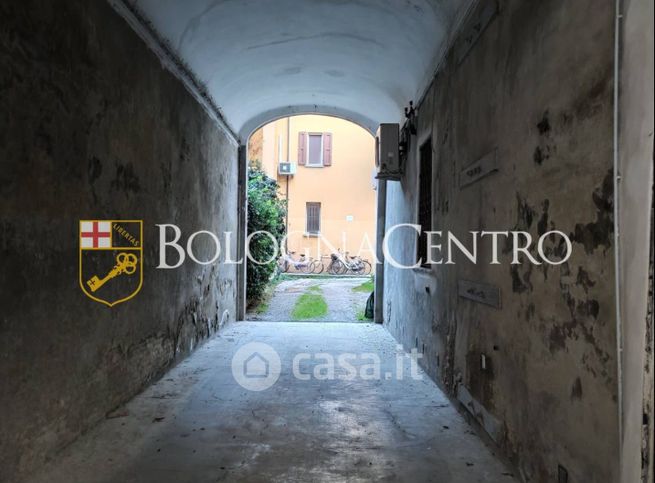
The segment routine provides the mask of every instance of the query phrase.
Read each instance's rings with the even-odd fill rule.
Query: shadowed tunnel
[[[646,0],[464,0],[351,1],[331,0],[55,0],[48,2],[8,0],[0,5],[0,459],[0,482],[229,481],[652,482],[653,418],[652,352],[653,2]],[[389,255],[375,270],[375,324],[244,323],[246,272],[243,259],[247,234],[247,141],[254,130],[275,119],[308,112],[350,119],[374,135],[381,124],[401,133],[391,150],[399,170],[376,181],[378,256],[388,235]],[[451,263],[421,264],[431,250],[410,226],[455,236],[467,246],[479,232],[524,232],[535,242],[517,255],[511,238],[479,238],[475,263],[459,249]],[[253,392],[234,379],[234,359],[248,342],[273,346],[281,360],[281,376],[272,388]],[[299,377],[292,370],[321,375],[314,355],[295,366],[295,356],[303,354],[375,353],[383,372],[370,379]],[[211,254],[213,233],[234,235],[217,260],[199,264],[189,256],[175,267],[162,266],[173,224],[179,230],[181,254],[192,232],[206,232],[188,243],[197,254]],[[119,250],[103,269],[125,273],[125,295],[109,283],[101,293],[86,271],[103,246]],[[419,353],[418,379],[410,377],[409,359]],[[352,370],[363,375],[368,367],[359,356]],[[384,379],[393,370],[407,377]]]

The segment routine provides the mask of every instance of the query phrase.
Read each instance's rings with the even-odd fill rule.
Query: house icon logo
[[[274,385],[280,376],[281,368],[281,362],[278,354],[272,346],[263,343],[251,342],[240,347],[235,353],[232,359],[232,374],[237,383],[246,389],[254,391],[261,391],[269,388]]]
[[[243,371],[245,378],[267,378],[269,374],[269,362],[262,355],[255,351],[249,358],[244,361],[244,366]]]

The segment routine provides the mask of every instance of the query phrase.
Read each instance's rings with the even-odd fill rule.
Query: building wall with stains
[[[175,223],[182,229],[184,242],[192,231],[237,232],[237,144],[221,130],[189,93],[106,2],[66,1],[40,2],[3,2],[0,9],[3,26],[0,36],[0,282],[0,414],[0,481],[16,481],[127,399],[235,315],[235,265],[216,264],[201,266],[188,261],[176,270],[159,270],[158,223]],[[144,284],[135,298],[110,309],[84,296],[78,283],[78,223],[80,219],[117,219],[144,219]],[[194,245],[200,259],[213,247],[207,238],[198,238]]]
[[[406,349],[417,347],[423,354],[422,364],[450,395],[458,399],[513,461],[526,481],[557,481],[559,475],[568,474],[568,481],[614,481],[617,476],[618,431],[613,250],[612,116],[613,70],[613,2],[595,0],[538,2],[504,0],[488,25],[478,21],[482,11],[493,2],[481,1],[455,41],[418,108],[417,128],[401,182],[388,182],[387,231],[397,223],[417,223],[419,147],[432,143],[432,230],[450,231],[471,247],[470,231],[521,230],[529,232],[535,240],[548,230],[561,230],[571,238],[573,251],[569,261],[560,265],[512,264],[511,246],[501,239],[499,265],[492,265],[490,239],[479,242],[477,265],[458,253],[452,265],[434,265],[429,269],[397,269],[385,263],[385,324]],[[403,264],[414,264],[416,235],[411,229],[399,229],[389,238],[391,253]],[[500,292],[499,308],[459,296],[458,285],[462,280],[486,285]],[[461,171],[495,150],[498,170],[466,186],[460,186]],[[543,246],[554,260],[563,252],[562,239],[548,238]]]

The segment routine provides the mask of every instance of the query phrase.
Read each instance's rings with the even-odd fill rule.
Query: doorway
[[[249,248],[253,255],[248,263],[246,282],[247,305],[246,320],[267,321],[356,322],[372,322],[375,263],[377,181],[374,169],[374,139],[370,132],[356,124],[340,118],[313,114],[281,118],[259,128],[250,136],[247,152],[248,190],[248,224]],[[273,236],[265,235],[259,231],[272,232]]]

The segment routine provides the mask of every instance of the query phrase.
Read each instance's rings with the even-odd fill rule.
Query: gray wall
[[[617,197],[619,213],[620,286],[623,358],[622,370],[623,420],[622,477],[625,482],[639,481],[644,472],[644,481],[653,482],[653,366],[653,337],[652,284],[649,305],[649,273],[652,278],[652,228],[653,146],[653,2],[649,0],[624,0],[621,24],[621,67],[619,85],[619,167],[621,178]],[[642,445],[646,446],[644,458],[642,458]]]
[[[176,270],[156,270],[158,234],[154,223],[178,223],[186,234],[198,230],[237,231],[237,144],[219,129],[182,85],[161,63],[105,1],[45,1],[1,2],[0,11],[4,26],[0,34],[0,301],[0,415],[0,481],[14,481],[69,442],[112,409],[138,392],[144,385],[218,329],[224,311],[235,317],[235,265],[200,266],[189,262]],[[144,219],[145,265],[143,289],[134,299],[110,309],[84,296],[78,284],[78,219],[131,218]],[[199,254],[207,248],[197,244]]]
[[[418,146],[431,136],[433,153],[433,229],[452,232],[463,240],[470,240],[468,230],[526,230],[535,237],[552,228],[570,234],[574,251],[568,262],[560,266],[510,265],[511,257],[502,243],[501,265],[489,265],[490,243],[481,243],[477,266],[457,255],[456,264],[435,266],[428,272],[394,269],[387,262],[385,276],[385,324],[405,347],[424,350],[423,364],[452,396],[470,391],[478,420],[514,462],[527,481],[557,481],[558,464],[567,469],[570,481],[613,481],[618,475],[618,437],[613,239],[612,126],[614,2],[596,0],[533,2],[510,0],[500,2],[500,10],[460,64],[454,54],[466,39],[457,39],[419,107],[417,133],[402,182],[388,182],[387,229],[395,223],[416,223]],[[496,148],[500,170],[460,190],[457,180],[462,169]],[[500,288],[502,309],[458,297],[458,280],[481,282]],[[392,253],[406,263],[413,263],[415,235],[408,230],[391,238]],[[480,370],[481,353],[488,357],[488,370]],[[551,242],[545,243],[551,253],[559,249]]]

